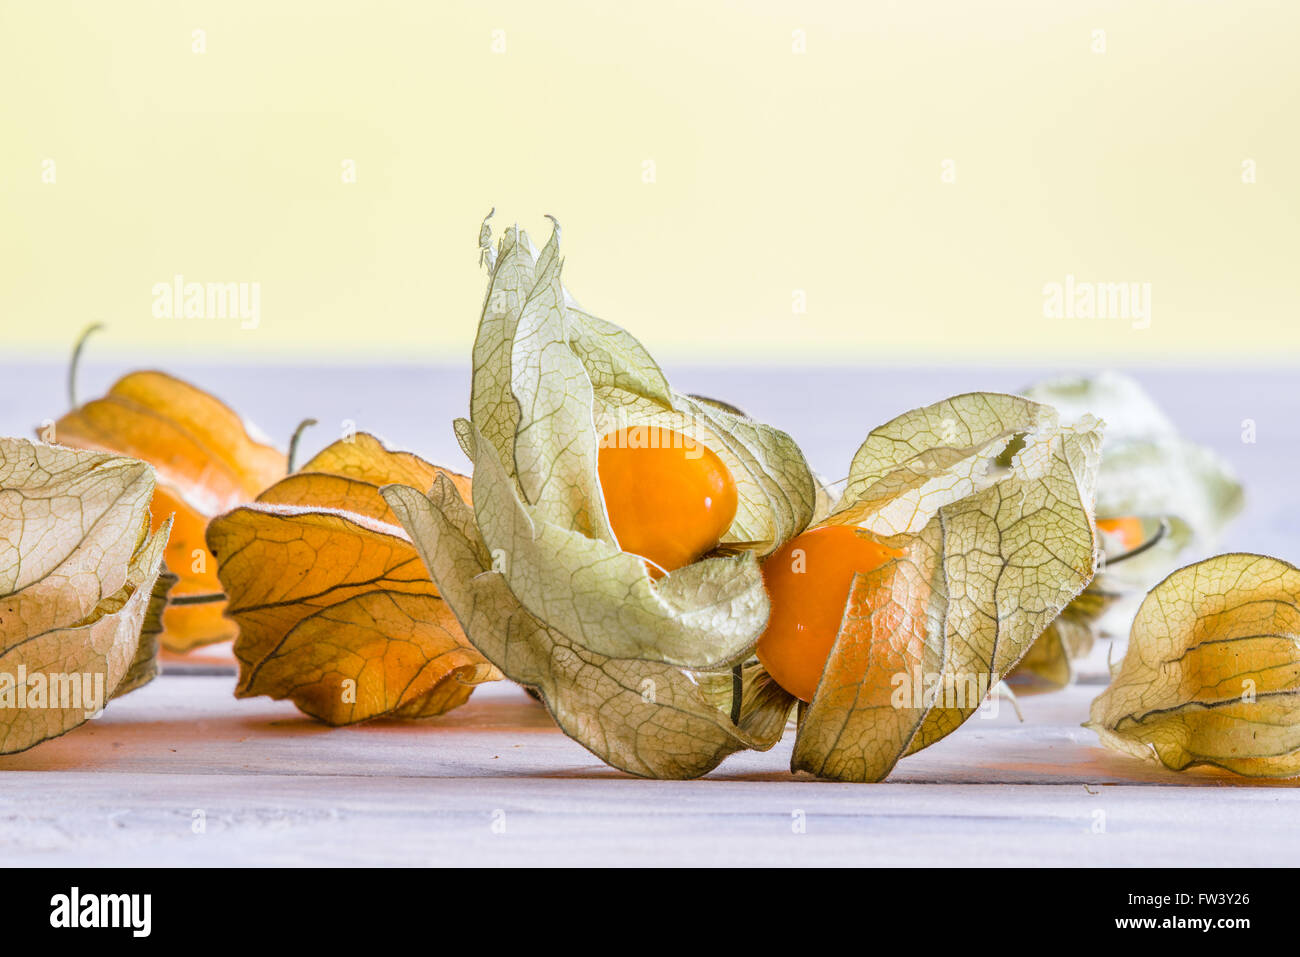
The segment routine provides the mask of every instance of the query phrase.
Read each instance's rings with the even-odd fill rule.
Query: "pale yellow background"
[[[0,358],[62,353],[88,320],[111,324],[94,348],[156,359],[181,352],[236,359],[467,359],[485,279],[476,265],[478,222],[490,207],[544,236],[548,212],[564,224],[567,284],[587,309],[626,326],[674,361],[947,361],[1087,355],[1123,359],[1295,359],[1300,348],[1300,2],[818,3],[692,2],[4,3],[0,15]],[[263,319],[256,331],[222,320],[154,320],[150,288],[178,272],[195,281],[260,281]],[[1082,280],[1151,282],[1154,322],[1142,332],[1121,321],[1043,319],[1043,286],[1070,273]],[[1242,184],[1243,160],[1256,160],[1258,183]],[[43,160],[56,161],[57,183],[41,183]],[[807,314],[791,313],[795,289],[806,290]],[[342,183],[343,160],[355,160],[358,183]],[[205,30],[207,53],[192,53],[193,30]],[[1093,30],[1105,30],[1106,52],[1093,53]],[[956,183],[941,182],[943,160],[953,160]],[[794,53],[795,30],[806,31],[806,54]],[[655,163],[656,183],[643,183],[644,161]],[[493,53],[494,30],[504,31],[505,53]]]

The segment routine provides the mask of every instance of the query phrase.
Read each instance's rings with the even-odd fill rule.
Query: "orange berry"
[[[812,699],[838,634],[854,575],[872,571],[904,553],[872,540],[853,526],[827,526],[802,533],[779,549],[764,563],[763,572],[771,607],[767,628],[757,643],[757,655],[764,668],[783,689],[805,702]]]
[[[679,432],[659,427],[629,427],[604,436],[599,452],[598,471],[611,527],[622,550],[641,556],[665,571],[672,571],[694,561],[717,546],[735,518],[738,504],[737,488],[729,469],[716,453]]]
[[[1098,529],[1115,537],[1121,542],[1125,550],[1132,550],[1141,545],[1146,539],[1142,518],[1127,516],[1118,518],[1100,519],[1096,522]]]
[[[151,505],[152,531],[156,531],[168,517],[174,515],[174,521],[164,553],[164,559],[169,569],[185,577],[184,585],[176,585],[174,594],[221,592],[222,586],[216,572],[216,562],[208,562],[196,567],[196,559],[200,553],[207,557],[205,533],[209,517],[200,513],[172,490],[159,485],[155,490]]]

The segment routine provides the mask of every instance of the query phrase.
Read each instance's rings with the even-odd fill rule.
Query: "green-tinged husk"
[[[159,583],[163,552],[171,527],[170,516],[151,535],[150,504],[155,488],[154,470],[142,461],[118,455],[69,449],[20,439],[0,438],[0,754],[19,752],[67,732],[89,720],[106,701],[146,684],[155,674],[159,615],[170,582]]]
[[[1239,553],[1220,555],[1177,570],[1153,588],[1135,615],[1126,654],[1116,670],[1110,686],[1093,702],[1088,725],[1112,749],[1177,770],[1208,764],[1251,777],[1291,777],[1300,774],[1300,570],[1279,559]]]
[[[1055,690],[1074,680],[1074,662],[1090,651],[1098,634],[1127,631],[1138,597],[1175,566],[1179,555],[1188,550],[1206,551],[1243,505],[1243,488],[1231,468],[1219,455],[1180,436],[1175,426],[1135,380],[1111,370],[1092,376],[1065,377],[1039,383],[1024,389],[1025,396],[1054,405],[1066,419],[1089,412],[1106,423],[1106,434],[1097,482],[1096,519],[1141,519],[1148,546],[1131,555],[1135,543],[1124,543],[1103,532],[1101,562],[1096,578],[1082,596],[1071,604],[1012,676],[1018,690]]]
[[[732,667],[749,659],[769,613],[758,560],[807,525],[816,503],[816,486],[802,454],[788,435],[712,402],[675,392],[639,342],[623,330],[577,309],[561,285],[558,228],[540,253],[534,253],[525,232],[508,229],[491,259],[492,275],[476,342],[470,419],[456,422],[456,433],[473,463],[473,510],[396,487],[385,492],[475,646],[510,678],[536,689],[565,731],[616,768],[658,777],[690,777],[705,773],[737,748],[769,746],[778,739],[793,702],[771,692],[769,679],[751,667],[738,726],[730,720]],[[640,557],[620,550],[606,514],[597,466],[601,437],[629,427],[668,427],[716,452],[737,485],[739,508],[717,552],[656,579]],[[466,539],[457,561],[447,562],[455,538]]]
[[[841,629],[816,694],[801,718],[792,767],[843,780],[880,780],[903,757],[939,740],[969,718],[1063,608],[1092,579],[1095,548],[1091,506],[1101,435],[1093,420],[1062,428],[1052,408],[1011,396],[975,392],[905,414],[873,432],[856,454],[846,493],[828,520],[851,519],[906,555],[854,580]]]

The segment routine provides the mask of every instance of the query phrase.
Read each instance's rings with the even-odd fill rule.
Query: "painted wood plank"
[[[343,729],[324,728],[284,703],[232,698],[233,677],[171,676],[111,705],[103,719],[31,751],[0,760],[0,858],[7,864],[531,864],[841,864],[994,866],[1008,864],[1292,864],[1300,851],[1295,821],[1300,794],[1290,782],[1252,783],[1211,771],[1176,774],[1104,751],[1079,723],[1097,687],[1077,686],[1061,693],[1022,699],[1023,725],[1005,705],[994,719],[974,719],[949,738],[904,761],[887,783],[872,785],[839,784],[788,773],[791,735],[770,753],[737,755],[703,781],[647,782],[610,770],[555,729],[543,709],[507,683],[481,688],[469,705],[443,718],[417,724],[384,722]]]

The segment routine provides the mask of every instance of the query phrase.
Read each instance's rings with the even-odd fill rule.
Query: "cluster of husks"
[[[236,635],[240,694],[286,698],[325,723],[438,715],[467,701],[476,684],[505,676],[534,690],[564,731],[611,765],[639,775],[679,779],[705,774],[738,749],[770,749],[796,719],[792,768],[839,780],[870,781],[961,725],[1006,676],[1061,687],[1116,596],[1145,589],[1184,546],[1210,537],[1241,504],[1241,488],[1221,461],[1183,440],[1131,380],[1111,375],[1031,386],[1024,395],[965,393],[901,415],[865,436],[838,496],[814,476],[793,438],[723,402],[676,392],[636,338],[577,307],[562,285],[558,228],[540,253],[516,227],[493,248],[485,225],[482,242],[491,277],[475,344],[470,416],[454,424],[473,479],[388,448],[368,434],[347,435],[286,476],[286,456],[252,436],[234,411],[199,389],[157,372],[134,373],[56,422],[47,440],[92,451],[0,439],[0,705],[22,694],[22,707],[0,708],[0,752],[19,750],[75,727],[105,701],[151,678],[158,641],[176,653]],[[1202,762],[1250,775],[1300,774],[1300,571],[1275,559],[1230,554],[1175,572],[1153,590],[1135,617],[1128,653],[1089,721],[1107,745],[1181,769]],[[100,676],[87,701],[32,704],[9,672],[42,676],[57,663]],[[1095,567],[1131,531],[1123,572]],[[1160,542],[1136,541],[1158,526]]]

